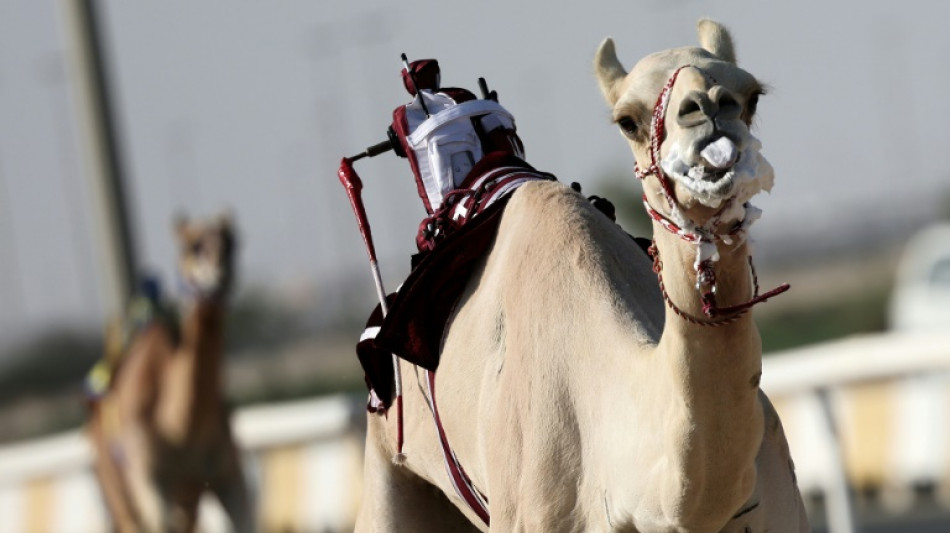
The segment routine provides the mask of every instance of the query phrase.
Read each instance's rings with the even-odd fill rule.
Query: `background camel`
[[[470,281],[446,333],[435,388],[446,434],[477,491],[488,501],[490,528],[457,496],[444,467],[421,369],[404,375],[406,461],[401,467],[390,461],[396,451],[396,416],[369,415],[365,470],[365,493],[356,531],[747,532],[809,530],[781,423],[758,385],[761,369],[761,341],[748,309],[755,302],[746,232],[757,213],[744,202],[762,188],[771,188],[772,173],[749,130],[761,86],[752,75],[737,67],[730,35],[721,25],[700,21],[700,47],[680,48],[649,55],[628,74],[615,57],[613,42],[606,39],[595,58],[597,76],[618,125],[631,143],[655,222],[654,262],[624,233],[573,190],[553,182],[532,182],[517,189],[505,210],[492,247]]]
[[[176,327],[163,320],[152,320],[140,327],[127,342],[109,391],[93,405],[87,428],[96,454],[95,470],[112,517],[119,531],[191,531],[194,526],[201,492],[209,489],[218,497],[238,531],[254,530],[254,518],[222,391],[222,360],[227,299],[234,276],[235,237],[230,218],[225,215],[209,222],[190,222],[182,218],[174,225],[180,253],[180,275],[191,296]]]

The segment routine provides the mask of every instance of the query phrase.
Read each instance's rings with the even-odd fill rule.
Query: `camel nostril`
[[[681,104],[679,112],[679,116],[681,117],[692,114],[701,112],[701,107],[698,101],[694,99],[687,99]]]
[[[693,91],[682,100],[679,106],[677,116],[677,122],[684,127],[692,127],[700,125],[709,121],[714,118],[718,110],[716,104],[711,100],[707,94],[699,91]]]

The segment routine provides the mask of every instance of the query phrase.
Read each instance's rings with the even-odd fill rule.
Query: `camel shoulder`
[[[117,374],[117,387],[134,396],[142,398],[149,397],[157,388],[157,380],[166,361],[173,355],[176,348],[176,341],[174,333],[164,324],[156,322],[142,327],[129,342],[122,360],[120,369]]]

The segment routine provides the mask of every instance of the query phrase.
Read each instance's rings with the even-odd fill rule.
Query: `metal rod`
[[[406,54],[402,52],[401,58],[409,79],[412,84],[414,90],[419,99],[422,108],[427,118],[431,116],[425,102],[424,97],[419,89],[407,58]]]
[[[81,138],[86,141],[86,174],[89,180],[97,216],[103,284],[107,289],[107,304],[112,312],[117,312],[124,308],[134,288],[137,264],[137,257],[133,234],[113,103],[109,89],[107,68],[100,17],[97,13],[97,3],[93,0],[62,0],[60,4],[72,50],[71,63],[78,82],[74,84],[77,92],[76,99],[81,116],[78,122],[83,131]]]
[[[386,293],[378,264],[370,227],[361,196],[362,182],[352,165],[354,158],[343,158],[338,171],[338,177],[345,190],[357,220],[358,226],[369,256],[371,270],[374,280],[383,318],[388,315],[388,305],[386,299]],[[397,453],[394,459],[394,463],[401,464],[406,459],[403,450],[403,415],[401,366],[397,355],[391,354],[394,373],[397,414]]]
[[[366,157],[374,157],[393,149],[392,143],[388,138],[387,140],[371,146],[359,154],[347,158],[351,163]]]

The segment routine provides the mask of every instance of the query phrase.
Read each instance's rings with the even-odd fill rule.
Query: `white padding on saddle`
[[[514,128],[514,118],[497,102],[490,100],[472,100],[456,105],[448,96],[422,91],[407,108],[407,122],[412,132],[406,139],[415,153],[421,179],[433,211],[441,207],[445,194],[459,187],[474,165],[484,156],[479,137],[472,123],[471,117],[482,116],[486,132],[499,127]],[[430,116],[426,119],[419,98],[424,98]]]
[[[368,327],[360,334],[359,343],[368,339],[374,339],[378,334],[381,328],[377,326],[375,327]]]

